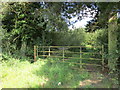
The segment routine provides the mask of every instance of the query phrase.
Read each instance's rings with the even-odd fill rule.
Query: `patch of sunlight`
[[[2,85],[2,81],[0,79],[0,90],[3,88]]]
[[[43,84],[47,84],[46,83],[49,79],[44,77],[36,76],[36,75],[29,72],[22,72],[20,73],[19,74],[19,75],[15,73],[13,73],[9,74],[6,78],[3,79],[3,87],[6,88],[26,88],[38,86],[43,86]]]
[[[92,48],[92,45],[84,45],[88,48]]]
[[[0,72],[1,76],[0,78],[2,81],[2,87],[5,88],[33,88],[37,86],[39,87],[43,87],[44,83],[45,85],[46,83],[49,79],[42,76],[38,76],[34,74],[33,75],[33,71],[34,71],[39,68],[46,63],[41,61],[41,62],[38,61],[37,63],[33,64],[31,64],[27,62],[23,62],[19,63],[17,67],[4,67],[3,71]],[[0,84],[0,89],[1,87],[1,82]]]
[[[87,79],[89,80],[80,81],[79,85],[82,87],[85,86],[89,85],[96,84],[102,81],[103,80],[93,80]]]
[[[44,77],[43,75],[42,78],[43,80],[38,84],[43,88],[45,85],[49,80],[49,79]]]

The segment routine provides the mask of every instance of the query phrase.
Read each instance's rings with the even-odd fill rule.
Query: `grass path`
[[[6,88],[104,88],[117,87],[112,83],[110,83],[114,81],[112,81],[108,79],[109,78],[103,75],[99,72],[92,72],[80,71],[71,69],[69,65],[67,64],[62,63],[58,62],[52,63],[50,62],[38,61],[32,64],[26,61],[21,61],[14,59],[16,60],[13,60],[0,64],[0,89],[1,87]]]
[[[97,69],[95,71],[95,67],[93,68],[92,66],[88,66],[91,67],[86,69],[88,69],[92,72],[89,72],[89,73],[91,77],[90,78],[80,82],[79,88],[87,88],[85,87],[92,88],[118,88],[118,85],[116,83],[118,82],[116,80],[112,78],[108,75],[107,76],[106,72],[103,73],[102,71]]]

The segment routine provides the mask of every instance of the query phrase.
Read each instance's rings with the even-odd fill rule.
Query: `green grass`
[[[113,87],[117,84],[112,84],[112,82],[105,78],[100,82],[102,83],[97,83],[96,85],[92,85],[92,83],[89,85],[80,86],[80,82],[84,82],[86,80],[98,78],[97,79],[98,81],[100,77],[101,79],[100,73],[96,73],[93,77],[93,74],[86,71],[73,70],[71,67],[73,67],[72,65],[68,63],[58,62],[53,62],[54,60],[57,61],[57,60],[60,61],[60,60],[56,58],[54,59],[50,58],[46,59],[40,59],[36,62],[34,63],[30,63],[29,60],[23,59],[22,60],[9,57],[8,59],[1,61],[0,62],[0,89],[1,87],[4,88],[95,88],[93,87],[98,88],[96,87],[105,88]],[[1,83],[2,81],[2,85]]]
[[[79,86],[79,82],[86,79],[90,77],[88,72],[82,71],[84,72],[79,72],[71,69],[69,65],[67,64],[62,63],[58,62],[50,62],[46,61],[46,63],[44,60],[33,63],[32,64],[27,61],[21,61],[17,59],[11,58],[9,58],[11,59],[0,63],[0,80],[2,83],[2,87],[5,88],[44,88],[42,87],[49,88],[75,88]]]

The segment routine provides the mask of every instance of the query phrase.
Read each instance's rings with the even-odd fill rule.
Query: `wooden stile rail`
[[[102,65],[93,64],[89,64],[83,63],[83,60],[89,59],[90,60],[101,61],[101,64],[104,65],[104,46],[103,45],[101,46],[92,46],[88,47],[84,46],[34,46],[34,61],[38,61],[37,60],[39,56],[45,57],[60,58],[62,59],[64,63],[70,63],[79,64],[80,65],[80,69],[81,67],[82,69],[83,65],[93,65],[100,66]],[[86,52],[82,51],[82,48],[99,48],[102,50],[98,53],[99,52]],[[86,58],[82,57],[82,54],[92,54],[101,55],[101,58]],[[70,54],[79,54],[79,57],[75,57],[71,56],[73,57],[68,56],[64,56],[69,53]],[[70,48],[75,48],[79,49],[79,53],[78,51],[76,52],[72,52],[68,50]],[[65,61],[69,61],[69,59],[79,59],[79,63],[75,62],[67,62]],[[56,54],[54,53],[62,54],[59,56],[53,55],[51,54]],[[57,48],[59,50],[56,51],[52,50],[53,48]],[[102,67],[102,70],[104,70],[104,67]],[[44,54],[46,53],[49,55]],[[43,54],[38,54],[41,53]],[[47,52],[46,50],[47,48]],[[39,50],[40,49],[42,50]]]

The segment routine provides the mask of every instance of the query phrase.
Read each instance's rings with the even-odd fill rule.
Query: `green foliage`
[[[85,36],[85,34],[84,29],[76,29],[76,30],[64,32],[58,32],[54,33],[53,40],[53,45],[66,46],[80,46],[84,40]]]
[[[51,43],[51,37],[50,39],[51,33],[49,32],[54,31],[62,31],[67,30],[67,25],[63,18],[60,15],[60,13],[56,15],[56,11],[55,13],[53,9],[54,7],[54,6],[49,8],[49,6],[45,8],[45,5],[43,8],[43,4],[38,2],[32,2],[30,3],[26,2],[22,3],[16,2],[18,3],[7,3],[5,6],[6,11],[4,13],[2,19],[2,26],[4,29],[5,30],[4,34],[3,43],[4,41],[3,47],[4,51],[8,52],[8,51],[12,54],[17,52],[17,50],[21,50],[23,44],[25,41],[26,47],[23,48],[31,47],[30,48],[34,45],[50,45]],[[23,50],[26,52],[27,52],[25,49]],[[9,43],[9,45],[6,44]]]
[[[108,43],[108,33],[107,29],[100,29],[94,32],[84,34],[86,35],[85,44],[86,45],[96,45],[94,46],[103,45],[107,45]]]
[[[89,32],[93,32],[99,29],[103,29],[101,28],[107,29],[108,27],[108,23],[112,21],[117,21],[114,19],[112,19],[111,17],[113,16],[117,13],[116,10],[118,9],[119,11],[119,2],[97,2],[93,5],[96,5],[98,7],[97,11],[98,9],[97,15],[96,13],[95,17],[92,17],[94,18],[90,21],[89,22],[87,26],[87,31]],[[109,20],[110,18],[112,20]]]

